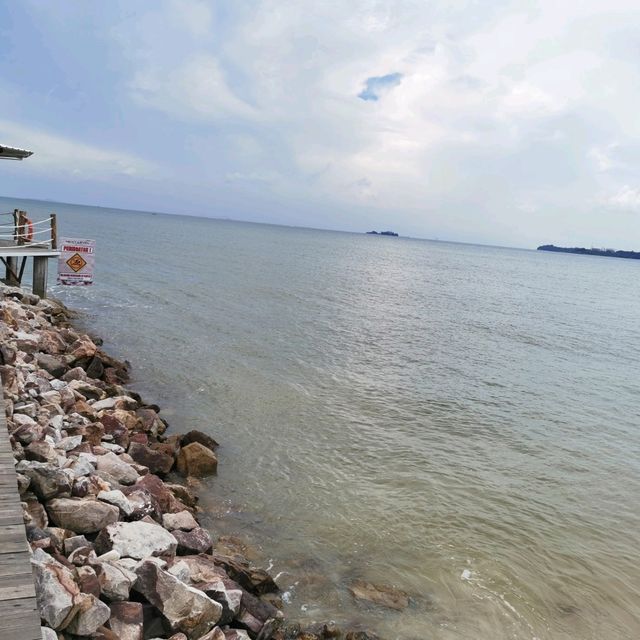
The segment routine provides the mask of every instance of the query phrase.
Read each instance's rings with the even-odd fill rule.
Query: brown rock
[[[142,604],[135,602],[115,602],[110,605],[111,613],[110,626],[120,640],[143,640],[143,609]]]
[[[173,514],[171,513],[164,514],[162,518],[162,523],[165,528],[170,531],[177,530],[190,531],[198,527],[198,523],[189,511],[186,510],[181,512]]]
[[[90,566],[84,565],[77,568],[78,582],[81,591],[92,595],[99,599],[100,596],[101,588],[99,579],[94,568]]]
[[[133,442],[129,445],[128,452],[134,461],[147,467],[151,473],[162,476],[170,472],[174,462],[173,457],[159,451],[150,448],[143,444]]]
[[[178,484],[166,483],[164,484],[172,493],[176,498],[187,506],[192,508],[196,507],[198,500],[197,495],[187,487]]]
[[[163,513],[177,513],[188,508],[174,496],[172,492],[168,489],[159,477],[153,474],[148,474],[140,477],[134,486],[135,489],[145,489],[155,497]]]
[[[181,446],[186,446],[194,442],[198,442],[212,451],[216,449],[219,445],[217,441],[203,432],[196,430],[192,430],[181,437]]]
[[[92,634],[108,620],[110,615],[109,607],[104,603],[92,595],[83,593],[75,600],[78,605],[78,610],[75,616],[65,630],[79,636],[87,636]]]
[[[126,426],[114,416],[109,414],[105,414],[100,417],[100,421],[104,428],[104,433],[113,436],[113,442],[125,448],[129,446],[129,432]]]
[[[178,543],[177,550],[178,555],[190,555],[209,552],[212,548],[213,542],[209,533],[201,527],[197,527],[190,531],[174,530],[172,533]]]
[[[214,453],[209,449],[198,442],[194,442],[181,448],[177,460],[177,465],[179,472],[186,476],[204,477],[208,475],[215,474],[217,470],[217,459]]]
[[[134,588],[139,592],[164,615],[173,630],[185,633],[190,640],[196,640],[212,629],[219,619],[222,612],[221,605],[212,600],[200,591],[183,583],[169,573],[159,568],[153,561],[143,561],[137,569],[138,578]]]
[[[276,593],[280,590],[271,576],[265,571],[261,569],[250,567],[248,562],[239,561],[238,559],[212,552],[211,557],[213,562],[224,569],[231,578],[239,584],[244,589],[255,595],[260,595],[273,592]]]
[[[148,515],[155,521],[160,522],[162,517],[162,511],[156,498],[147,490],[138,488],[135,484],[133,487],[127,487],[123,488],[123,492],[127,497],[132,507],[132,512],[127,516],[127,520],[134,521],[140,520]]]
[[[57,498],[50,501],[46,504],[47,513],[52,522],[57,526],[79,533],[93,533],[99,531],[108,525],[117,522],[119,517],[119,509],[115,506],[95,500],[72,498]]]

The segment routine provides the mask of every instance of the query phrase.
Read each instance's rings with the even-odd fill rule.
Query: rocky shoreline
[[[216,441],[196,429],[185,434],[166,433],[168,424],[159,416],[160,409],[125,387],[129,377],[129,365],[112,358],[101,349],[99,340],[77,332],[71,324],[72,313],[60,303],[43,299],[17,288],[0,286],[0,367],[10,439],[14,455],[42,627],[44,640],[77,640],[85,637],[106,640],[320,640],[332,637],[347,640],[373,640],[377,636],[361,630],[341,630],[332,623],[321,623],[305,629],[284,619],[278,585],[266,571],[252,565],[232,538],[216,538],[198,523],[198,498],[189,486],[189,479],[214,474],[217,468]],[[177,474],[187,480],[183,483],[171,481]]]

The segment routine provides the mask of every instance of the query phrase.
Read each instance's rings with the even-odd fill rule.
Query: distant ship
[[[379,232],[374,230],[372,231],[365,232],[368,234],[375,235],[382,235],[387,236],[398,237],[398,233],[396,233],[392,231],[383,231]]]

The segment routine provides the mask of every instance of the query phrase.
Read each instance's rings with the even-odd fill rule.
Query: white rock
[[[129,515],[133,512],[134,508],[126,496],[119,490],[114,490],[110,491],[101,491],[97,496],[98,500],[101,500],[117,506],[125,515]]]
[[[198,527],[198,524],[192,515],[189,511],[184,510],[184,511],[177,513],[166,513],[162,515],[163,526],[168,530],[176,530],[178,529],[186,531],[190,531]]]
[[[38,606],[41,618],[50,626],[55,629],[60,629],[70,620],[77,610],[76,599],[81,593],[70,570],[40,549],[36,549],[31,559]]]
[[[100,534],[95,543],[103,550],[115,549],[123,557],[128,557],[140,560],[152,556],[171,556],[175,555],[177,544],[176,538],[158,524],[136,521],[138,522],[117,522],[106,527]]]

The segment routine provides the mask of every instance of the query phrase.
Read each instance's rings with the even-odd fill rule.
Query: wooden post
[[[32,289],[33,293],[43,298],[46,298],[47,280],[48,258],[43,256],[34,256],[33,261],[33,285]]]
[[[23,231],[26,224],[25,220],[26,216],[24,211],[19,211],[18,214],[17,238],[17,245],[24,245],[24,238]]]
[[[5,281],[8,286],[20,286],[17,279],[18,267],[18,257],[6,257],[6,276]]]
[[[54,212],[51,215],[51,248],[56,251],[57,248],[57,216]]]
[[[19,213],[19,209],[14,209],[13,215],[14,227],[14,242],[16,242],[17,244],[18,236]]]

